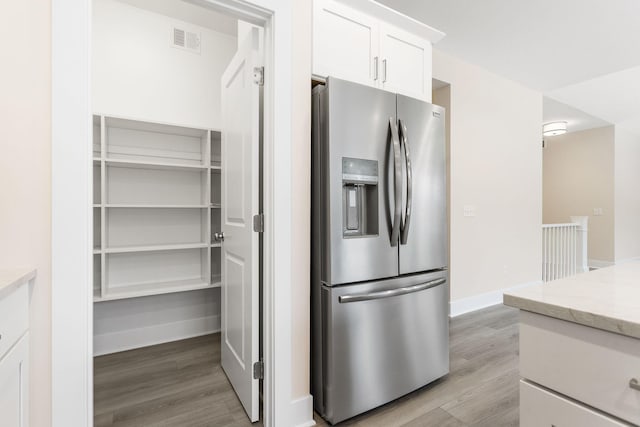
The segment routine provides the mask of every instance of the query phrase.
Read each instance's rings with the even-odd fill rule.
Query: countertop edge
[[[17,268],[13,269],[0,269],[0,300],[21,286],[27,283],[36,277],[38,271],[34,268]]]
[[[539,301],[532,299],[504,293],[503,296],[503,304],[514,308],[586,326],[634,338],[640,339],[640,325],[636,323],[627,321],[623,319],[615,318],[601,314],[578,310],[567,307]]]

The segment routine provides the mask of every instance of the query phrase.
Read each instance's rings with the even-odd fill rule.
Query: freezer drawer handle
[[[338,297],[339,303],[347,303],[381,299],[413,293],[425,290],[446,283],[445,277],[420,284],[411,286],[363,294],[346,295]]]
[[[397,246],[400,233],[401,213],[402,170],[401,167],[401,149],[399,139],[398,130],[393,118],[392,116],[389,120],[389,125],[391,130],[392,142],[393,146],[394,164],[394,216],[392,224],[391,241],[391,246]]]
[[[401,229],[400,244],[407,244],[412,210],[412,170],[411,159],[408,141],[408,135],[407,128],[403,121],[399,120],[400,137],[401,145],[404,149],[405,153],[406,169],[406,203],[405,218],[401,225]]]

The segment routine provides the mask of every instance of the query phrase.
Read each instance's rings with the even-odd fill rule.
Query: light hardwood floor
[[[224,426],[235,427],[250,425],[220,366],[220,352],[219,333],[202,337],[104,356],[95,358],[95,426]],[[452,319],[450,326],[451,372],[445,377],[396,401],[340,424],[340,426],[358,426],[385,427],[518,426],[518,311],[500,305]],[[317,414],[315,418],[319,427],[327,425]]]

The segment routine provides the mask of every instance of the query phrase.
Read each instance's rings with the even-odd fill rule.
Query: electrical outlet
[[[603,208],[594,208],[593,211],[593,215],[596,216],[602,216],[603,214]]]

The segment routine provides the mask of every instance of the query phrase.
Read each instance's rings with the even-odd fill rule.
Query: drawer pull
[[[636,378],[632,378],[629,382],[629,387],[635,390],[640,391],[640,383]]]

